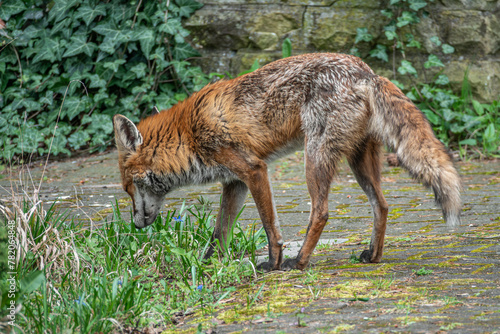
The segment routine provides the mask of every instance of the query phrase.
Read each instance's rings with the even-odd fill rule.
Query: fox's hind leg
[[[280,268],[284,270],[297,269],[304,269],[309,262],[312,253],[316,246],[324,227],[326,224],[329,216],[328,211],[328,195],[332,179],[335,173],[334,161],[331,161],[327,164],[323,163],[314,150],[310,151],[314,153],[308,153],[306,148],[306,154],[305,158],[307,187],[311,197],[311,209],[308,227],[304,242],[296,258],[292,259],[286,259]]]
[[[234,180],[223,184],[221,203],[220,209],[217,217],[213,234],[212,233],[211,243],[203,259],[207,259],[211,257],[215,250],[216,240],[219,240],[220,247],[224,248],[227,238],[227,233],[231,228],[244,203],[248,190],[248,188],[245,183],[239,180]]]
[[[388,210],[388,205],[385,199],[380,185],[381,180],[380,144],[372,139],[368,139],[366,143],[361,146],[354,154],[348,157],[349,164],[359,184],[366,194],[372,207],[374,214],[374,222],[369,250],[363,251],[360,257],[363,262],[368,263],[376,263],[380,262],[383,253],[384,241]]]

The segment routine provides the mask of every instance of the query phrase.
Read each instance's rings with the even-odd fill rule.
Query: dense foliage
[[[445,66],[440,57],[455,53],[454,48],[450,45],[442,42],[438,36],[429,37],[429,42],[434,46],[435,54],[429,54],[425,62],[421,63],[417,60],[412,60],[411,54],[418,54],[422,48],[423,41],[419,41],[415,35],[415,25],[420,22],[421,18],[429,15],[427,6],[435,0],[390,0],[381,12],[387,19],[381,31],[370,31],[366,28],[358,28],[354,47],[351,49],[351,53],[371,59],[376,58],[393,68],[393,82],[407,93],[408,97],[412,99],[426,115],[433,127],[436,134],[441,141],[450,147],[458,150],[463,159],[470,153],[469,157],[499,156],[500,144],[500,101],[494,101],[490,104],[483,104],[473,99],[467,76],[465,72],[460,96],[452,92],[449,79],[443,72]],[[422,83],[419,77],[427,78],[428,83]],[[362,53],[361,47],[369,50]]]
[[[187,60],[198,55],[186,39],[190,33],[182,27],[181,20],[189,16],[202,5],[193,0],[141,1],[54,0],[3,1],[0,5],[0,17],[7,25],[0,33],[0,109],[0,157],[6,160],[24,154],[24,160],[32,154],[45,155],[51,147],[51,154],[70,154],[72,150],[91,149],[103,149],[110,141],[112,133],[111,115],[122,113],[136,122],[155,105],[160,109],[167,108],[207,83],[207,78],[198,67],[192,67]]]

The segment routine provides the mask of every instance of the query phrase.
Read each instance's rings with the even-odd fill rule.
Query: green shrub
[[[412,26],[420,22],[420,18],[430,14],[426,11],[433,0],[391,0],[380,12],[387,18],[381,32],[371,32],[366,28],[358,28],[355,45],[351,50],[352,54],[362,56],[359,46],[370,51],[365,52],[367,59],[376,58],[388,64],[392,62],[393,74],[394,78],[400,78],[410,83],[410,87],[405,87],[400,81],[392,80],[399,88],[403,89],[425,114],[432,125],[437,136],[444,144],[453,149],[458,149],[462,159],[466,158],[468,153],[474,153],[469,157],[499,156],[500,142],[500,105],[498,101],[494,101],[490,104],[482,104],[472,98],[468,78],[468,72],[465,73],[460,97],[450,90],[449,78],[442,72],[445,66],[438,56],[434,54],[427,55],[427,59],[422,66],[414,66],[413,62],[408,59],[407,54],[413,51],[422,50],[422,45],[413,34]],[[450,45],[442,42],[438,36],[433,36],[429,39],[440,55],[452,54],[456,50]],[[423,78],[433,78],[427,83],[419,83],[415,80],[423,74]],[[390,56],[388,52],[389,48],[393,51]],[[377,40],[374,35],[381,35]]]
[[[181,20],[191,15],[201,4],[193,0],[151,1],[136,1],[58,0],[54,1],[30,0],[1,3],[0,18],[8,24],[0,36],[0,109],[0,158],[9,160],[16,156],[45,155],[51,150],[52,155],[69,154],[73,151],[82,149],[101,150],[111,143],[112,127],[111,116],[120,112],[136,122],[156,105],[160,110],[168,108],[208,82],[207,78],[198,67],[191,66],[188,59],[199,55],[186,40],[190,33],[182,27]]]

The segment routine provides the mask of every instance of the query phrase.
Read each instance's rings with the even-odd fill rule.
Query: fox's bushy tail
[[[461,198],[460,200],[461,180],[444,145],[436,138],[429,123],[423,114],[402,91],[386,78],[376,76],[368,80],[362,80],[357,83],[354,90],[364,96],[368,103],[371,113],[368,132],[387,145],[394,149],[400,163],[417,180],[427,186],[431,186],[435,194],[436,202],[441,205],[443,216],[448,226],[452,227],[460,224]]]

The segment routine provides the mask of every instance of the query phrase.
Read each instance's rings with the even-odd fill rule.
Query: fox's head
[[[119,166],[121,174],[123,189],[132,197],[133,207],[134,223],[137,228],[143,228],[153,223],[158,215],[166,193],[166,189],[159,189],[154,185],[155,177],[150,169],[147,158],[141,152],[143,141],[143,137],[134,123],[124,116],[120,115],[114,115],[113,120],[115,138],[119,156]]]

